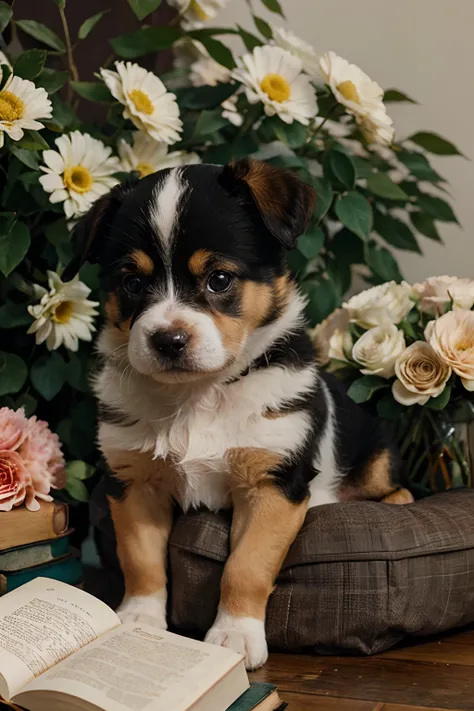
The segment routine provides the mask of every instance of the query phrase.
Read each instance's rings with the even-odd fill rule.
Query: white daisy
[[[389,146],[393,143],[395,132],[392,119],[388,115],[384,105],[382,104],[379,110],[372,112],[368,117],[357,119],[359,127],[367,143],[372,144],[378,144],[384,146]]]
[[[276,114],[286,123],[291,124],[295,120],[307,126],[317,113],[317,102],[315,92],[308,77],[302,73],[303,65],[301,60],[282,48],[275,46],[266,45],[256,47],[252,53],[248,53],[238,60],[238,68],[232,73],[235,78],[244,84],[247,97],[251,104],[263,102],[266,115],[271,116]]]
[[[130,119],[138,129],[147,133],[157,141],[163,141],[169,145],[179,140],[182,129],[182,123],[179,117],[179,108],[174,94],[167,91],[165,86],[157,76],[135,63],[129,62],[115,62],[117,72],[100,68],[100,72],[104,81],[114,97],[124,105],[123,117]]]
[[[77,276],[71,281],[64,284],[56,272],[48,271],[48,281],[49,291],[43,287],[35,284],[35,292],[41,298],[39,303],[28,307],[28,311],[35,319],[27,333],[35,333],[36,344],[40,344],[46,341],[46,345],[49,350],[55,350],[63,344],[68,350],[77,351],[79,346],[79,340],[90,341],[95,330],[94,319],[98,312],[96,308],[99,304],[87,299],[91,291]]]
[[[37,130],[45,128],[37,119],[47,119],[52,117],[52,105],[44,88],[36,88],[33,82],[15,76],[11,76],[0,93],[0,148],[4,144],[4,133],[8,134],[12,140],[17,141],[23,137],[24,129]]]
[[[50,203],[64,202],[64,209],[67,219],[74,218],[87,211],[95,200],[109,191],[119,181],[112,175],[120,170],[118,158],[111,156],[112,149],[88,134],[82,134],[77,130],[68,135],[62,135],[54,141],[59,151],[49,150],[43,151],[43,159],[46,165],[40,168],[46,174],[40,177],[40,183],[46,192],[50,193]]]
[[[320,69],[324,79],[329,86],[337,101],[345,106],[348,111],[358,117],[364,118],[379,110],[383,104],[383,91],[379,84],[368,77],[360,68],[334,53],[330,51],[320,57]]]
[[[280,47],[288,51],[297,57],[302,61],[304,70],[312,77],[319,76],[319,56],[311,45],[297,36],[291,31],[282,27],[272,26],[273,36],[274,41]]]
[[[183,28],[188,29],[198,28],[204,23],[214,18],[218,13],[222,9],[227,5],[228,0],[168,0],[169,5],[177,9],[182,18],[182,23]]]
[[[236,127],[240,127],[243,123],[244,119],[243,115],[238,111],[237,106],[237,102],[238,98],[236,94],[227,99],[221,104],[222,112],[222,117],[227,120]]]
[[[201,45],[203,50],[199,59],[191,64],[190,71],[190,80],[192,85],[196,87],[205,86],[215,86],[219,83],[228,83],[231,78],[231,74],[230,70],[220,64],[210,57]]]
[[[195,153],[188,153],[185,151],[175,151],[168,154],[168,146],[164,143],[157,142],[145,133],[137,131],[133,133],[132,140],[132,146],[123,139],[121,139],[118,145],[118,151],[121,161],[121,169],[127,172],[137,171],[142,178],[157,171],[178,166],[199,163],[201,158]]]

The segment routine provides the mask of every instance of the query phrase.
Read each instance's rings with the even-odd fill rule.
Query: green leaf
[[[28,313],[26,304],[19,304],[11,302],[7,302],[0,306],[0,323],[3,329],[9,329],[21,326],[29,326],[32,322],[32,316]]]
[[[317,227],[309,230],[299,237],[297,246],[299,251],[309,260],[316,258],[319,254],[324,243],[325,237],[324,233],[321,228]]]
[[[81,502],[87,502],[89,499],[89,495],[88,491],[82,480],[76,479],[68,480],[65,486],[66,490],[70,495],[74,499]]]
[[[337,180],[346,188],[350,190],[354,188],[356,175],[355,167],[349,156],[343,152],[338,150],[330,150],[326,155],[324,162],[324,176],[331,181]]]
[[[67,481],[74,479],[81,481],[89,478],[93,475],[95,471],[95,467],[92,466],[81,460],[73,460],[66,463]]]
[[[278,0],[262,0],[262,2],[268,10],[269,10],[284,17],[284,14],[281,6]]]
[[[5,64],[1,64],[2,76],[1,74],[0,83],[0,90],[4,89],[12,74],[12,70],[10,66],[10,65]]]
[[[62,72],[46,68],[43,69],[35,81],[36,86],[44,88],[49,94],[53,94],[63,87],[69,76],[68,72]]]
[[[201,36],[199,40],[213,59],[219,64],[229,69],[235,68],[236,64],[231,51],[220,41],[211,37]]]
[[[22,31],[51,48],[60,52],[65,52],[66,50],[64,43],[56,34],[45,25],[33,20],[17,20],[16,24]]]
[[[358,156],[352,156],[351,158],[356,170],[356,179],[368,178],[373,172],[373,164],[367,159],[362,158]]]
[[[442,240],[433,218],[424,212],[410,212],[410,218],[413,225],[421,234],[435,241],[442,242]]]
[[[25,412],[26,417],[31,417],[37,409],[38,401],[33,396],[28,393],[23,393],[16,399],[15,403],[15,407],[18,409],[23,408]]]
[[[19,55],[14,64],[14,74],[24,79],[32,80],[36,78],[42,70],[47,57],[47,50],[31,49]]]
[[[271,26],[264,20],[256,15],[252,15],[256,28],[265,39],[273,39],[273,34]]]
[[[23,138],[15,144],[20,147],[30,151],[35,150],[44,150],[49,149],[49,145],[43,138],[39,132],[35,130],[25,130]]]
[[[417,132],[406,139],[415,143],[423,148],[427,151],[437,155],[459,155],[465,157],[463,153],[452,143],[437,134],[433,132]]]
[[[451,206],[445,201],[441,199],[425,193],[423,193],[418,196],[417,202],[419,207],[429,214],[434,218],[444,222],[454,222],[460,224]]]
[[[404,93],[396,89],[389,89],[384,92],[384,102],[407,102],[415,104],[419,103]]]
[[[22,222],[16,222],[8,233],[0,235],[0,271],[7,277],[15,268],[23,260],[27,253],[30,245],[30,235],[29,230],[26,224]]]
[[[395,400],[391,394],[382,397],[377,403],[377,413],[382,419],[396,420],[406,411],[406,407],[402,405]]]
[[[125,58],[132,59],[162,50],[170,48],[181,36],[181,32],[178,28],[172,27],[144,27],[134,31],[119,36],[109,40],[112,47],[119,56]]]
[[[201,113],[196,123],[194,133],[194,137],[206,136],[215,133],[228,124],[227,120],[222,117],[220,111],[211,111],[203,110]]]
[[[314,326],[322,321],[336,308],[338,301],[338,296],[334,284],[328,279],[322,279],[319,281],[303,281],[301,285],[308,298],[307,313],[311,326]]]
[[[384,238],[389,244],[399,249],[421,253],[421,251],[416,239],[409,227],[401,220],[388,215],[384,215],[377,211],[375,215],[374,224],[374,228],[380,236]]]
[[[3,33],[10,21],[12,17],[13,13],[10,5],[2,1],[0,4],[0,33]]]
[[[78,38],[81,40],[85,39],[96,25],[100,21],[102,17],[110,11],[110,9],[106,9],[90,17],[83,22],[80,27],[78,31]]]
[[[367,179],[367,190],[380,197],[393,200],[407,200],[408,196],[387,174],[379,172],[372,172]]]
[[[0,395],[4,395],[12,393],[17,393],[23,386],[26,380],[28,374],[28,370],[26,365],[20,357],[12,353],[2,352],[0,354]]]
[[[276,117],[272,121],[274,131],[277,138],[283,143],[293,149],[299,148],[305,144],[308,135],[307,128],[295,120],[292,124],[287,124]]]
[[[45,400],[50,401],[59,393],[65,382],[66,378],[66,372],[64,359],[55,351],[43,355],[37,360],[33,364],[30,371],[30,380],[37,391]]]
[[[348,389],[347,393],[355,403],[363,403],[369,401],[378,390],[388,387],[389,383],[388,380],[375,375],[366,375],[361,378],[353,382]]]
[[[314,216],[319,222],[326,214],[331,206],[333,198],[332,183],[324,178],[313,178],[313,187],[315,188],[317,196]]]
[[[352,232],[364,240],[367,240],[371,231],[373,219],[371,204],[359,193],[354,191],[337,199],[335,206],[335,212],[340,221]]]
[[[53,118],[48,123],[56,127],[56,129],[63,130],[67,128],[71,128],[76,121],[76,116],[70,105],[63,101],[56,95],[51,97],[53,108]]]
[[[236,92],[237,88],[236,84],[224,83],[220,83],[214,86],[205,86],[193,87],[182,89],[177,89],[175,92],[180,108],[184,108],[193,110],[212,109],[219,107],[221,103],[231,96]]]
[[[412,174],[418,179],[435,183],[443,182],[444,180],[432,167],[425,155],[420,152],[402,150],[397,153],[398,160],[405,165]]]
[[[426,404],[429,409],[434,410],[441,410],[445,408],[448,404],[450,400],[452,388],[451,385],[446,385],[446,386],[440,395],[434,398],[430,398],[427,404]]]
[[[74,91],[82,97],[92,101],[103,103],[109,103],[114,100],[109,90],[106,85],[100,82],[89,82],[71,81],[70,84]]]
[[[383,247],[379,248],[376,244],[370,244],[366,252],[366,262],[373,272],[378,278],[380,282],[391,281],[393,280],[400,283],[403,279],[396,261],[390,251]]]
[[[364,244],[362,240],[352,232],[345,228],[343,228],[334,235],[329,244],[329,250],[334,256],[336,261],[344,264],[348,266],[364,263]]]
[[[161,5],[161,0],[128,0],[128,3],[133,11],[137,18],[141,21],[148,15],[157,9]]]
[[[28,149],[21,148],[13,143],[9,146],[12,153],[17,159],[30,168],[34,170],[38,170],[39,164],[37,153]]]
[[[48,241],[55,246],[62,244],[69,241],[70,234],[67,225],[66,219],[63,217],[47,225],[45,229],[45,235]]]
[[[243,28],[239,25],[237,25],[238,31],[247,50],[251,52],[254,48],[263,44],[261,40],[254,35]]]

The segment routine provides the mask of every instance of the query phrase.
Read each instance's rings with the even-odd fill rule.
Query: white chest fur
[[[213,510],[230,505],[228,474],[225,455],[230,448],[259,448],[283,455],[296,451],[304,442],[310,426],[307,413],[291,412],[284,417],[270,419],[265,416],[269,409],[277,410],[286,402],[307,391],[314,381],[314,368],[295,371],[275,366],[254,372],[234,383],[226,385],[214,385],[199,393],[192,390],[177,401],[175,386],[162,386],[142,376],[134,375],[128,379],[112,367],[107,366],[96,381],[96,392],[102,402],[126,414],[135,424],[125,426],[117,424],[102,423],[99,430],[99,440],[103,451],[120,449],[149,451],[156,458],[173,457],[183,478],[181,505],[185,508],[202,504]]]

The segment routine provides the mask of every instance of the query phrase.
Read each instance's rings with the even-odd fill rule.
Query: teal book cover
[[[271,683],[253,682],[248,690],[237,699],[226,711],[251,711],[254,709],[265,708],[265,711],[279,711],[284,709],[287,705],[282,703],[277,694],[277,686]],[[264,703],[266,700],[268,703]]]
[[[70,555],[60,560],[41,565],[36,566],[23,570],[0,575],[0,595],[6,594],[37,577],[43,577],[58,580],[73,585],[79,585],[82,581],[82,567],[80,561]]]
[[[48,541],[12,548],[0,553],[0,573],[6,573],[18,571],[42,564],[48,563],[69,554],[69,538],[67,534],[65,536]]]

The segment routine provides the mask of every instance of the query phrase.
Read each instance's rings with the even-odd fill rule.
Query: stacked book
[[[0,596],[15,589],[37,577],[50,578],[77,586],[82,585],[82,570],[80,562],[71,550],[69,537],[72,531],[68,527],[69,518],[67,505],[60,502],[41,502],[40,510],[35,512],[28,511],[25,507],[15,508],[8,512],[0,512]]]

